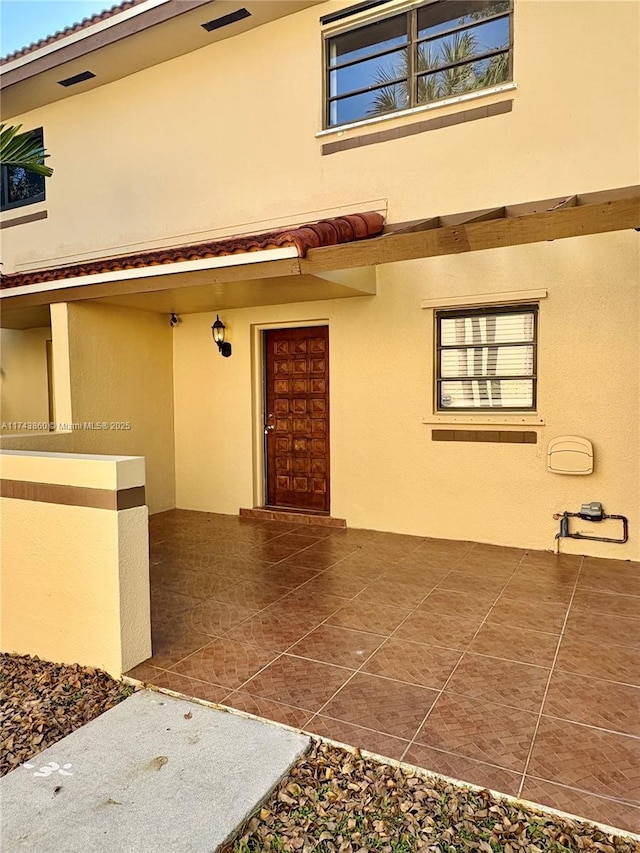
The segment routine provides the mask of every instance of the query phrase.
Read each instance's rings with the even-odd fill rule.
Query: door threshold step
[[[268,521],[277,521],[286,522],[294,524],[304,524],[337,528],[346,528],[346,519],[342,519],[295,510],[275,509],[260,507],[252,508],[239,508],[239,517]]]

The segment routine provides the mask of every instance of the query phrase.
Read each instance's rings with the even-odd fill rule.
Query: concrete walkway
[[[155,853],[163,849],[178,853],[213,853],[268,794],[310,743],[305,736],[253,720],[149,691],[140,691],[7,775],[0,783],[3,853],[27,850],[31,853]]]

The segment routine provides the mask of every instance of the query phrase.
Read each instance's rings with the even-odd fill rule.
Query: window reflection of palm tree
[[[481,60],[479,69],[473,59],[484,51],[479,50],[475,33],[467,31],[455,34],[442,45],[440,50],[434,52],[430,45],[424,43],[418,45],[416,57],[416,71],[418,75],[433,72],[417,79],[417,103],[420,104],[499,84],[507,79],[509,67],[508,52],[496,55],[487,60]],[[372,116],[405,108],[410,104],[409,87],[409,50],[404,50],[399,60],[377,71],[373,84],[381,87],[374,96],[373,103],[367,113]],[[440,71],[435,70],[443,65],[450,66]],[[400,78],[405,78],[395,83]]]

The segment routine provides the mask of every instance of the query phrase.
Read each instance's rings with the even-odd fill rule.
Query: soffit
[[[145,4],[123,4],[122,12],[108,16],[92,25],[80,26],[10,56],[0,68],[1,110],[2,120],[120,79],[141,70],[228,38],[322,2],[323,0],[211,0],[166,0],[147,10]],[[235,12],[245,7],[252,15],[211,32],[202,29],[202,24]],[[58,82],[88,70],[97,76],[66,89]],[[121,19],[123,15],[131,14],[132,10],[146,9],[133,17]],[[108,28],[95,31],[100,25]]]

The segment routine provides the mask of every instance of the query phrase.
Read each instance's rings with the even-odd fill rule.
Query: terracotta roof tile
[[[125,0],[125,1],[70,26],[64,28],[64,29],[0,58],[0,65],[10,62],[32,52],[91,26],[101,21],[105,20],[138,4],[145,0]]]
[[[0,275],[0,288],[9,288],[122,270],[189,261],[287,247],[295,247],[299,257],[304,257],[310,249],[350,242],[382,234],[384,218],[378,212],[363,212],[324,220],[314,223],[260,234],[235,237],[172,248],[148,251],[41,270]]]

